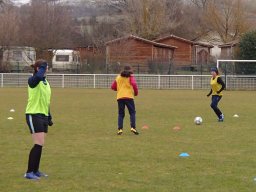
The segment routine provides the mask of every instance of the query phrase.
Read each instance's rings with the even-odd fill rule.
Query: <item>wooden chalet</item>
[[[174,58],[174,62],[176,66],[181,67],[188,67],[205,64],[208,64],[209,62],[211,50],[214,46],[209,44],[198,42],[191,41],[174,35],[170,35],[165,37],[157,39],[154,41],[159,43],[168,45],[177,46],[178,48],[179,49],[175,50]]]
[[[239,50],[239,40],[234,40],[236,41],[232,41],[224,44],[222,44],[217,47],[221,48],[220,60],[221,59],[235,59],[235,57],[236,57]]]
[[[75,50],[80,52],[80,60],[83,66],[84,65],[92,64],[95,65],[97,63],[104,63],[105,61],[105,54],[100,51],[100,49],[99,49],[94,46],[86,46],[82,47],[76,47]]]
[[[174,53],[177,47],[176,46],[168,45],[152,41],[132,35],[126,37],[120,38],[110,41],[106,43],[106,64],[109,66],[117,65],[122,66],[127,64],[132,65],[135,72],[139,72],[146,73],[150,70],[149,68],[150,64],[155,63],[169,66],[172,61]]]
[[[82,47],[76,47],[75,50],[79,51],[81,59],[85,58],[86,59],[87,57],[94,56],[98,54],[100,54],[100,52],[96,47],[92,46],[86,46]]]

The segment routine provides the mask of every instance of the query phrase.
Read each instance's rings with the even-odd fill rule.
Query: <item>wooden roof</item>
[[[214,46],[210,44],[201,42],[194,42],[193,46],[194,45],[197,45],[210,48],[213,48]]]
[[[233,41],[219,45],[218,47],[221,48],[232,47],[238,44],[239,44],[239,40],[235,40]]]
[[[172,34],[161,38],[159,38],[155,40],[154,41],[156,42],[168,39],[174,39],[182,41],[192,45],[199,45],[204,47],[213,48],[214,46],[210,44],[200,42],[196,42],[183,38],[176,36]]]
[[[153,45],[157,47],[159,47],[171,49],[175,49],[178,47],[174,46],[168,45],[160,43],[154,42],[156,41],[151,41],[137,36],[131,35],[128,36],[119,38],[118,38],[111,41],[106,42],[105,45],[107,45],[118,42],[124,40],[133,39],[144,42],[145,43]]]
[[[172,34],[161,38],[159,38],[153,41],[155,41],[156,42],[168,39],[175,39],[186,42],[187,43],[193,44],[193,42],[184,38],[179,37]]]

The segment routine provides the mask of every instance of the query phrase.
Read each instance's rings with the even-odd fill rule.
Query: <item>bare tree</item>
[[[19,26],[19,17],[17,11],[12,7],[6,7],[0,14],[0,44],[6,46],[12,45],[16,43],[17,42]]]
[[[199,8],[201,8],[205,9],[210,1],[213,1],[211,0],[189,0]]]
[[[119,1],[113,0],[105,0],[104,2],[107,7],[109,7],[118,12],[123,12],[123,10],[127,9],[129,0],[117,0]]]
[[[83,41],[87,44],[95,46],[99,50],[104,50],[104,43],[113,39],[121,36],[127,33],[126,30],[126,22],[125,17],[122,13],[118,13],[125,5],[126,0],[121,0],[117,2],[113,3],[115,1],[109,0],[105,0],[101,1],[95,1],[91,6],[91,16],[83,18],[80,23],[80,33]],[[81,0],[80,7],[84,7],[88,12],[88,5],[86,0]],[[95,10],[96,8],[102,10],[101,13]]]
[[[9,46],[14,45],[17,43],[19,34],[18,35],[19,25],[19,16],[15,7],[14,7],[9,4],[4,4],[0,13],[0,59],[0,71],[8,71],[9,65],[8,61],[4,63],[3,60],[3,56],[4,50],[8,49]]]
[[[32,0],[31,5],[24,8],[21,20],[22,20],[20,33],[21,37],[21,44],[25,44],[36,48],[39,55],[41,52],[50,48],[56,49],[57,48],[69,48],[73,46],[72,41],[72,33],[74,29],[73,22],[72,24],[72,19],[69,8],[61,3],[59,0]]]
[[[134,0],[122,0],[116,1],[110,0],[106,0],[109,6],[114,8],[119,11],[124,15],[125,23],[127,23],[126,29],[127,33],[131,33],[148,39],[153,39],[159,36],[160,34],[169,32],[176,28],[179,24],[177,16],[178,5],[181,3],[179,1],[171,0],[161,0],[157,1],[151,0],[140,0],[142,1]]]
[[[205,20],[208,24],[210,29],[213,31],[217,32],[222,41],[225,42],[231,41],[236,39],[240,37],[241,34],[248,30],[248,24],[246,16],[246,12],[242,3],[241,0],[236,0],[232,1],[228,0],[223,0],[221,1],[217,0],[215,1],[211,1],[208,5],[205,12],[204,11]]]
[[[9,0],[0,0],[0,6],[9,5],[11,5],[13,3]]]
[[[161,35],[166,34],[173,33],[182,26],[185,22],[182,21],[182,14],[183,1],[171,0],[161,0],[157,1],[153,0],[103,0],[99,1],[94,1],[94,7],[102,7],[105,13],[104,24],[100,23],[102,22],[96,14],[97,21],[95,25],[90,25],[89,28],[87,24],[82,27],[82,32],[84,35],[85,28],[96,29],[101,28],[100,25],[107,25],[111,26],[110,30],[107,28],[109,34],[106,40],[113,38],[129,34],[133,34],[145,38],[149,39],[153,39]],[[104,27],[101,32],[106,34]],[[81,2],[85,3],[85,0],[81,0]]]

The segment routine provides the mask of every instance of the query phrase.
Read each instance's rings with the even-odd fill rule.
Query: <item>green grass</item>
[[[52,111],[54,126],[49,128],[49,132],[43,152],[41,163],[41,169],[50,175],[48,179],[42,179],[37,182],[27,180],[23,178],[27,163],[28,154],[32,144],[31,136],[25,122],[24,112],[27,98],[27,90],[22,88],[18,89],[4,88],[0,90],[0,135],[0,192],[9,192],[64,192],[68,191],[81,192],[107,191],[114,192],[171,192],[247,192],[256,191],[256,182],[252,180],[256,175],[255,165],[256,139],[255,92],[232,92],[226,91],[220,105],[225,115],[225,123],[218,123],[213,112],[209,107],[210,99],[206,97],[207,91],[159,90],[141,90],[140,95],[136,98],[137,116],[137,127],[141,134],[137,136],[130,134],[127,114],[125,121],[126,127],[122,136],[116,136],[117,106],[115,99],[115,93],[110,90],[66,89],[53,89],[52,106]],[[195,116],[202,116],[204,123],[199,126],[194,125],[193,120]],[[180,152],[186,152],[191,155],[187,158],[179,158]],[[173,131],[173,127],[177,125],[181,127],[181,131]],[[146,130],[142,130],[141,127],[146,124],[150,127]],[[15,120],[7,120],[8,116],[13,116]],[[8,112],[12,108],[16,109],[15,113]],[[237,113],[239,118],[231,117]]]

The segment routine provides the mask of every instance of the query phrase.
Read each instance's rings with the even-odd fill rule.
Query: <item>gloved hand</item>
[[[210,92],[208,95],[207,93],[207,97],[208,97],[212,94]]]
[[[46,70],[48,65],[48,63],[46,62],[44,62],[40,65],[39,70],[41,69]]]
[[[48,116],[48,125],[51,126],[53,125],[52,118],[51,116]]]

